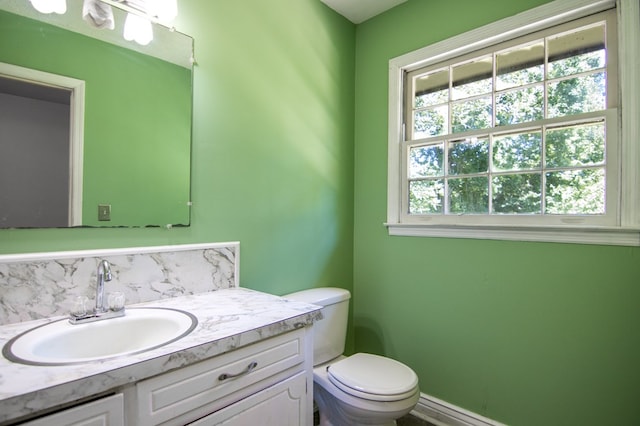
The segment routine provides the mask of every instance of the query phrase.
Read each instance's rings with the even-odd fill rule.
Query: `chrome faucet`
[[[99,264],[97,270],[97,283],[96,288],[95,311],[97,313],[101,313],[106,311],[104,304],[104,285],[105,281],[112,281],[112,275],[110,265],[107,260],[102,260]]]
[[[103,260],[98,264],[97,271],[96,296],[95,307],[92,311],[79,314],[72,313],[69,318],[69,322],[72,324],[80,324],[112,318],[120,317],[125,315],[125,310],[122,306],[118,308],[110,309],[106,306],[105,308],[104,287],[105,282],[112,280],[111,266],[107,260]]]

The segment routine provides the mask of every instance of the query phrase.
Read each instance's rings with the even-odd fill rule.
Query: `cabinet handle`
[[[225,373],[219,375],[218,380],[221,381],[225,380],[239,377],[247,374],[254,370],[258,365],[258,363],[254,361],[253,361],[242,371],[238,373],[235,374]]]

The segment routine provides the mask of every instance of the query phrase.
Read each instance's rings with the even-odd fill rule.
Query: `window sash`
[[[589,113],[570,119],[565,117],[553,119],[543,123],[527,123],[482,131],[453,134],[412,141],[405,141],[401,144],[403,153],[401,168],[404,174],[402,181],[402,204],[401,223],[420,223],[453,225],[458,224],[501,225],[574,226],[587,224],[597,226],[618,226],[617,216],[614,212],[618,212],[618,196],[605,197],[605,214],[587,214],[583,215],[573,214],[553,214],[542,211],[538,214],[509,214],[503,213],[481,214],[448,212],[446,206],[443,213],[425,214],[409,214],[409,186],[411,181],[422,180],[418,177],[409,177],[409,150],[416,147],[435,144],[441,141],[445,144],[473,137],[486,137],[492,140],[496,136],[506,135],[528,131],[552,129],[564,125],[595,123],[601,121],[605,123],[605,139],[612,141],[618,139],[618,109],[611,109],[601,113]],[[599,165],[556,167],[548,167],[542,164],[538,167],[520,170],[494,171],[490,165],[486,172],[465,174],[464,177],[487,176],[490,181],[493,177],[511,174],[537,173],[543,176],[547,172],[563,170],[576,170],[599,167]],[[618,167],[609,166],[605,177],[605,193],[616,195],[619,191],[619,180]],[[607,143],[605,149],[605,158],[618,158],[618,146],[614,143]],[[445,147],[444,154],[444,171],[440,179],[454,179],[462,176],[447,172],[447,151]],[[488,156],[491,163],[492,144],[490,142]],[[544,188],[543,193],[541,202],[544,203]],[[492,203],[489,199],[489,212]]]

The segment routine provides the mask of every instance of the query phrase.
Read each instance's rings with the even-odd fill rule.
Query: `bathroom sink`
[[[194,330],[197,325],[197,318],[188,312],[166,308],[127,308],[125,316],[90,323],[73,325],[66,319],[51,322],[31,329],[11,339],[3,348],[3,355],[11,361],[30,365],[65,365],[83,363],[139,353],[160,347],[184,337]]]

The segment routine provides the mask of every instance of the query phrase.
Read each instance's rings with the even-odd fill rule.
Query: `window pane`
[[[468,101],[455,103],[452,105],[452,133],[489,128],[492,122],[492,108],[491,97],[484,97]]]
[[[459,141],[450,143],[448,155],[449,167],[449,173],[454,175],[476,173],[485,172],[488,170],[489,146],[489,142],[487,138],[480,139],[474,138],[469,140]]]
[[[414,96],[415,100],[414,108],[419,108],[438,104],[445,103],[449,100],[448,94],[449,86],[449,70],[445,69],[422,75],[415,78],[414,83],[414,88],[415,92]]]
[[[409,214],[424,214],[443,213],[444,183],[442,179],[436,180],[429,180],[413,181],[409,182]]]
[[[460,99],[491,92],[492,88],[492,81],[493,71],[492,56],[484,57],[475,61],[452,67],[452,99]]]
[[[549,214],[605,214],[605,175],[603,169],[599,168],[597,169],[573,170],[568,171],[550,172],[546,174],[546,207],[545,212]]]
[[[542,84],[521,89],[510,91],[496,96],[496,126],[500,126],[533,121],[543,119],[543,107],[544,97]]]
[[[471,214],[476,213],[488,213],[488,177],[474,177],[472,178],[449,179],[448,183],[449,189],[449,207],[450,213],[460,214],[465,213]]]
[[[605,64],[606,53],[604,49],[597,51],[586,53],[573,57],[557,61],[549,64],[549,78],[554,78],[576,74],[593,69],[603,68]]]
[[[436,176],[443,176],[443,161],[444,155],[443,144],[439,144],[437,145],[415,147],[410,149],[409,160],[409,177],[414,178]]]
[[[603,110],[606,109],[606,82],[605,73],[601,72],[593,74],[550,83],[548,89],[548,117],[554,117]]]
[[[433,136],[442,135],[448,133],[448,105],[443,105],[438,107],[417,111],[414,112],[414,131],[412,139],[419,139]]]
[[[580,166],[602,164],[605,159],[605,128],[604,123],[597,123],[586,125],[578,125],[570,127],[548,130],[546,134],[545,154],[547,167],[557,167]]]
[[[606,58],[605,49],[605,25],[600,25],[567,34],[548,40],[548,74],[549,78],[554,78],[572,75],[579,73],[604,67]]]
[[[496,90],[501,90],[526,84],[543,81],[544,61],[544,41],[538,41],[536,43],[517,47],[513,49],[496,55]]]
[[[540,168],[541,162],[541,153],[542,139],[541,132],[530,132],[510,135],[505,135],[494,138],[493,151],[493,171],[505,171],[535,169]]]
[[[541,173],[533,174],[520,174],[496,176],[492,179],[493,191],[492,208],[494,213],[509,214],[537,214],[541,213]]]

